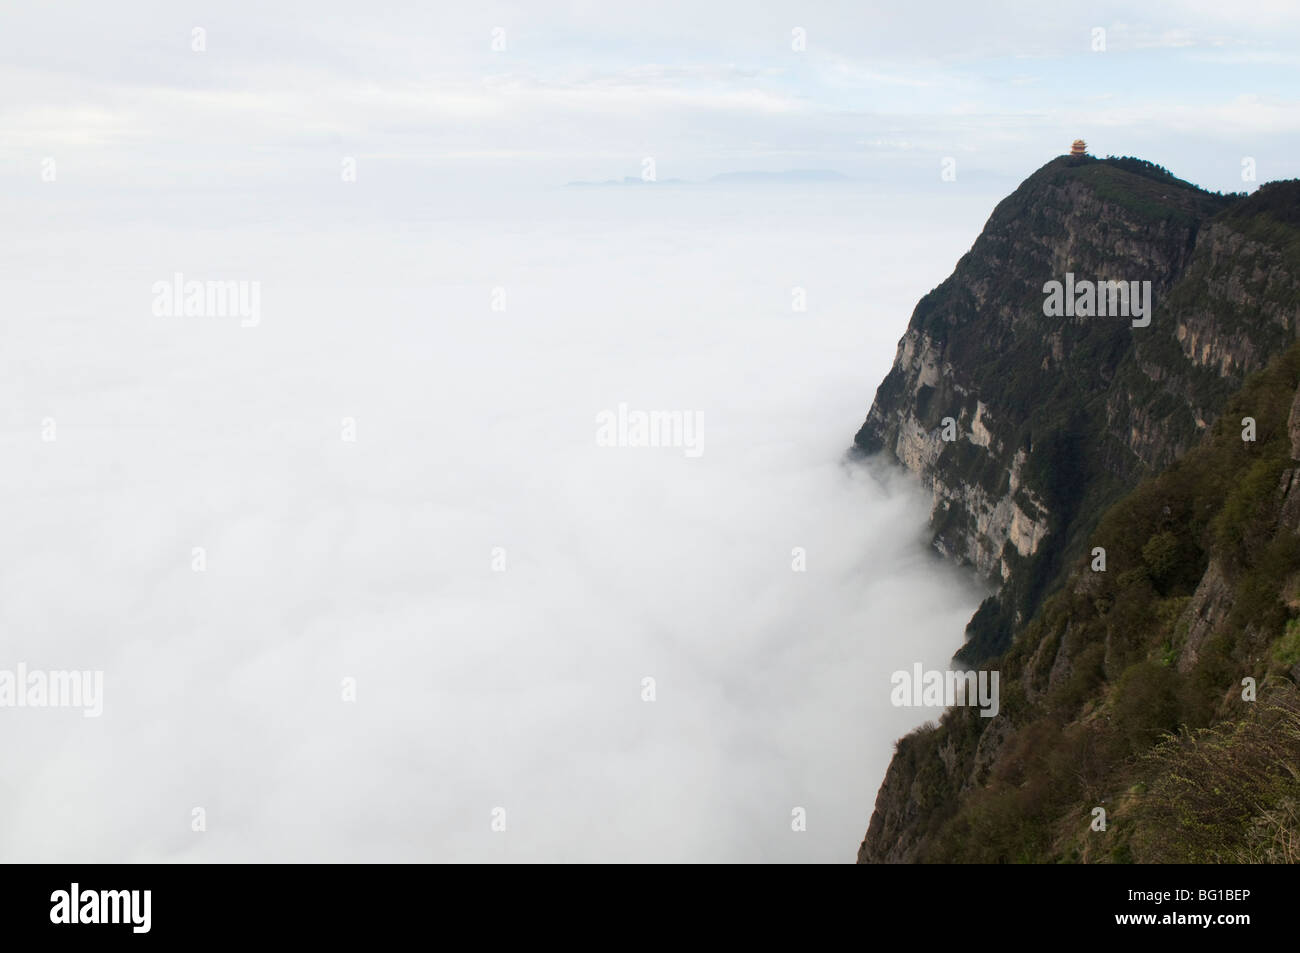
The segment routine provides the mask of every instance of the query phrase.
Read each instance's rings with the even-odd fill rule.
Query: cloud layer
[[[933,560],[919,539],[927,508],[912,487],[843,463],[843,451],[889,361],[910,300],[940,277],[987,209],[976,203],[947,208],[948,229],[909,224],[908,206],[848,185],[683,190],[557,190],[541,196],[437,203],[444,216],[280,234],[260,226],[65,231],[29,253],[66,278],[8,283],[13,341],[4,358],[8,408],[0,580],[6,667],[104,669],[104,716],[52,710],[4,711],[0,856],[13,860],[591,860],[851,860],[895,738],[931,714],[891,708],[889,673],[918,661],[941,667],[979,597],[966,576]],[[262,323],[246,329],[235,318],[152,315],[150,287],[172,275],[262,282]],[[617,405],[701,413],[704,452],[596,445],[596,414]],[[807,832],[790,831],[793,809],[807,811]],[[791,311],[793,287],[805,289],[808,311]],[[191,831],[192,808],[205,809],[207,831]],[[342,679],[355,678],[356,702],[342,701]],[[490,829],[496,807],[506,809],[506,832]],[[193,572],[193,547],[203,547],[207,571]],[[39,439],[46,419],[57,422],[57,440]]]

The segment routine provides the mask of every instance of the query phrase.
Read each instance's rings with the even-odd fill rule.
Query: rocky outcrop
[[[1163,469],[1197,440],[1247,374],[1257,371],[1296,338],[1300,281],[1283,248],[1255,234],[1250,199],[1208,193],[1137,161],[1063,157],[1042,167],[996,208],[982,233],[949,278],[919,302],[854,445],[863,453],[885,453],[916,474],[932,495],[933,546],[1001,583],[1016,582],[987,627],[958,658],[974,664],[1005,649],[1015,626],[1029,619],[1101,512],[1145,476]],[[1082,280],[1150,281],[1154,307],[1148,326],[1135,326],[1128,318],[1044,315],[1044,285],[1068,273]]]
[[[1150,689],[1152,678],[1187,696],[1168,716],[1200,728],[1241,713],[1241,676],[1250,674],[1262,690],[1281,674],[1284,686],[1300,679],[1300,666],[1288,635],[1300,615],[1300,470],[1294,439],[1300,404],[1300,344],[1267,371],[1273,389],[1287,388],[1283,399],[1242,392],[1232,416],[1253,410],[1270,442],[1258,449],[1241,440],[1234,420],[1227,421],[1179,465],[1125,497],[1103,520],[1095,536],[1112,560],[1105,571],[1096,571],[1087,557],[1076,562],[1066,584],[1017,636],[1016,644],[997,664],[1004,686],[1016,686],[1016,697],[998,717],[984,720],[968,709],[949,709],[940,720],[899,740],[857,857],[863,864],[944,861],[978,852],[979,824],[995,822],[1014,830],[1017,817],[1042,825],[1036,796],[1018,794],[1044,781],[1034,773],[1056,765],[1074,791],[1066,799],[1062,842],[1042,841],[1020,860],[1091,859],[1092,841],[1070,843],[1089,804],[1118,803],[1146,761],[1130,757],[1131,722],[1174,695]],[[990,809],[990,791],[1019,802]],[[1186,526],[1188,505],[1205,510],[1193,527]],[[1174,540],[1174,548],[1152,547],[1154,538]],[[1160,557],[1181,547],[1183,556],[1171,562]],[[1181,526],[1181,541],[1168,528]]]
[[[1201,580],[1185,613],[1184,620],[1187,627],[1187,635],[1178,660],[1178,671],[1184,674],[1192,670],[1199,658],[1199,651],[1208,639],[1226,620],[1232,605],[1233,591],[1225,578],[1221,566],[1212,561]]]
[[[1288,434],[1291,444],[1291,459],[1300,460],[1300,393],[1298,393],[1292,405],[1288,421]]]
[[[1015,766],[1068,735],[1086,763],[1067,773],[1071,786],[1123,775],[1086,739],[1115,737],[1107,685],[1138,663],[1167,666],[1177,684],[1219,686],[1214,704],[1196,716],[1207,718],[1233,700],[1234,670],[1267,664],[1282,621],[1300,616],[1300,570],[1288,569],[1290,539],[1300,532],[1300,352],[1293,348],[1300,319],[1300,182],[1271,183],[1248,197],[1210,195],[1143,162],[1083,158],[1054,159],[1001,204],[951,277],[919,302],[855,443],[860,452],[886,454],[918,477],[931,493],[934,548],[1002,583],[973,619],[959,661],[998,668],[1016,696],[999,717],[985,720],[959,708],[899,741],[858,854],[859,862],[912,862],[953,856],[953,818],[988,793],[991,776],[1008,792],[1030,781]],[[1043,285],[1069,271],[1081,278],[1151,281],[1155,305],[1148,326],[1110,318],[1053,317],[1043,314]],[[1248,377],[1285,391],[1285,403],[1237,406],[1261,419],[1261,450],[1242,442],[1236,420],[1213,424]],[[1211,439],[1217,449],[1199,449],[1194,470],[1205,489],[1190,495],[1181,476],[1171,477],[1159,507],[1133,489]],[[1111,564],[1106,573],[1089,571],[1088,554],[1103,515],[1120,501],[1127,516],[1104,527]],[[1260,467],[1251,452],[1275,460],[1289,449],[1291,461]],[[1228,468],[1237,475],[1222,484],[1213,475]],[[1269,363],[1285,353],[1288,366],[1276,371]]]

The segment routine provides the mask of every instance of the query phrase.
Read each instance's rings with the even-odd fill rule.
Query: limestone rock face
[[[1096,637],[1096,624],[1044,609],[1046,597],[1063,590],[1105,612],[1103,576],[1087,570],[1088,540],[1102,512],[1201,441],[1247,377],[1262,371],[1294,344],[1300,322],[1300,182],[1269,183],[1249,197],[1212,195],[1137,160],[1098,160],[1085,156],[1056,158],[997,206],[979,237],[948,279],[919,301],[854,444],[860,453],[886,455],[914,474],[931,493],[933,547],[1000,583],[1000,590],[975,614],[959,661],[1004,670],[1004,680],[1031,706],[1101,659],[1109,666],[1116,647]],[[943,817],[986,781],[990,771],[1018,745],[1017,722],[1004,714],[986,721],[954,708],[939,723],[900,740],[876,800],[858,862],[883,863],[925,860]],[[1177,619],[1180,633],[1168,661],[1185,674],[1226,634],[1239,593],[1234,576],[1212,555]],[[1050,316],[1044,313],[1044,285],[1069,273],[1081,280],[1150,281],[1154,306],[1146,327],[1115,317]],[[1281,472],[1274,499],[1277,534],[1300,534],[1300,393],[1296,391],[1284,429],[1295,465]],[[1290,581],[1289,605],[1300,609],[1300,570]],[[1083,706],[1082,720],[1107,717],[1095,703]],[[1267,637],[1248,626],[1244,640]]]
[[[1190,671],[1197,661],[1199,649],[1226,618],[1231,608],[1233,595],[1220,567],[1212,562],[1202,578],[1185,613],[1188,629],[1187,638],[1178,660],[1178,670],[1183,673]]]
[[[1000,631],[959,657],[973,664],[1006,648],[1014,624],[1028,620],[1074,546],[1103,510],[1144,477],[1164,468],[1196,442],[1246,376],[1260,369],[1296,338],[1300,281],[1285,251],[1251,232],[1250,199],[1212,194],[1134,161],[1060,157],[1037,171],[995,209],[983,231],[949,278],[920,301],[897,348],[894,362],[853,442],[860,452],[887,454],[916,475],[931,493],[933,546],[998,583],[1015,583]],[[1047,316],[1044,285],[1069,273],[1077,280],[1150,282],[1153,307],[1146,327],[1123,316]],[[1292,436],[1300,453],[1299,415]]]

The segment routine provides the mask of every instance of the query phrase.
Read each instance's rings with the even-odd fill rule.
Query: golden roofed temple
[[[1081,156],[1086,154],[1086,142],[1081,139],[1076,139],[1072,144],[1071,149],[1069,154],[1072,156]]]

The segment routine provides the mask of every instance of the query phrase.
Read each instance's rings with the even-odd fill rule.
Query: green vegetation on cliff
[[[1083,541],[1105,508],[1126,492],[1135,476],[1146,474],[1198,439],[1201,418],[1215,416],[1242,381],[1242,371],[1283,350],[1295,332],[1272,319],[1277,312],[1300,310],[1295,284],[1283,285],[1262,278],[1235,294],[1237,274],[1266,275],[1242,248],[1238,254],[1225,260],[1209,251],[1192,255],[1182,275],[1159,300],[1157,325],[1170,325],[1179,315],[1212,313],[1221,327],[1239,327],[1247,360],[1225,358],[1226,367],[1200,366],[1187,360],[1184,343],[1172,334],[1132,334],[1124,325],[1097,323],[1063,343],[1065,373],[1043,373],[1041,348],[1031,346],[984,355],[970,361],[971,375],[993,385],[979,391],[986,404],[1028,408],[1014,439],[1031,450],[1026,470],[1026,484],[1045,490],[1052,540],[1029,558],[1007,557],[1013,568],[1009,582],[973,619],[959,661],[975,665],[1004,651],[1018,625],[1036,612],[1043,597],[1062,583],[1064,568],[1081,553]],[[1300,222],[1294,221],[1300,206],[1300,182],[1269,183],[1247,200],[1201,193],[1196,202],[1168,203],[1169,188],[1195,188],[1148,163],[1137,178],[1130,174],[1141,160],[1093,161],[1074,174],[1102,197],[1138,213],[1143,219],[1192,227],[1195,216],[1220,210],[1206,220],[1205,229],[1219,225],[1287,258],[1293,278],[1300,274]],[[1166,448],[1136,466],[1128,461],[1133,452],[1116,437],[1116,421],[1126,418],[1156,422]],[[1234,293],[1207,295],[1208,287],[1232,288]],[[1070,172],[1054,169],[1057,178]]]
[[[1292,860],[1300,835],[1300,485],[1300,181],[1268,183],[1249,196],[1207,193],[1140,159],[1064,157],[1049,162],[999,205],[953,275],[918,303],[895,362],[854,442],[865,451],[891,453],[935,492],[932,525],[936,548],[1003,580],[972,618],[958,662],[1001,671],[1001,715],[988,720],[961,708],[899,742],[858,857],[865,861],[1096,862]],[[1042,313],[1042,284],[1068,270],[1082,277],[1152,280],[1157,304],[1149,327],[1101,319],[1054,318]],[[946,416],[957,420],[963,438],[945,443],[936,429]],[[1253,679],[1257,700],[1243,699],[1243,679]],[[1247,416],[1254,421],[1254,439],[1242,439]]]
[[[1289,423],[1300,385],[1300,345],[1245,383],[1199,446],[1106,511],[1064,587],[1050,597],[1000,661],[1003,695],[999,727],[966,709],[949,710],[936,728],[921,729],[899,742],[900,768],[913,764],[915,798],[925,821],[913,827],[916,860],[934,862],[1220,862],[1300,859],[1300,699],[1294,680],[1300,669],[1300,485]],[[1002,733],[996,756],[980,765],[976,754],[985,731]],[[1242,700],[1246,677],[1258,684],[1258,701]],[[1255,441],[1242,440],[1244,417],[1255,418]],[[1094,830],[1094,809],[1107,811],[1106,830]],[[1093,571],[1095,547],[1105,550],[1105,571]],[[944,770],[955,761],[970,772]]]

